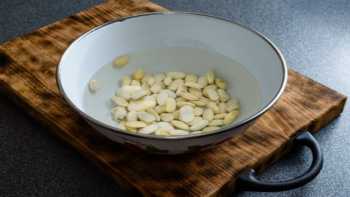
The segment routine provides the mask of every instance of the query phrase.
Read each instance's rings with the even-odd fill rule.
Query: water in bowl
[[[112,64],[112,59],[109,64],[104,65],[94,73],[91,78],[97,81],[99,89],[94,93],[90,93],[87,82],[84,92],[83,103],[83,110],[96,119],[110,126],[117,126],[116,122],[112,120],[111,112],[112,104],[110,98],[117,92],[120,85],[120,80],[123,76],[131,74],[135,69],[140,68],[144,69],[146,73],[153,74],[163,72],[178,71],[203,75],[209,70],[213,70],[217,76],[225,80],[228,85],[228,92],[234,97],[239,99],[241,108],[239,117],[234,123],[247,118],[257,112],[261,104],[261,91],[258,83],[254,76],[241,64],[234,60],[218,53],[202,49],[192,48],[173,47],[169,48],[152,49],[141,51],[137,51],[129,54],[129,61],[128,65],[120,69],[114,68]]]

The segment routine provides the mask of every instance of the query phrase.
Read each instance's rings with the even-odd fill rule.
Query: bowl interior
[[[89,32],[73,43],[66,51],[61,60],[58,71],[58,79],[62,90],[70,102],[79,110],[92,118],[111,126],[115,126],[115,122],[111,120],[110,110],[111,106],[110,99],[118,87],[118,82],[122,76],[128,75],[137,68],[142,68],[149,73],[157,73],[165,71],[179,71],[199,74],[203,74],[210,69],[214,70],[219,77],[227,81],[231,95],[238,98],[241,104],[241,114],[238,120],[232,124],[236,124],[247,119],[258,112],[271,103],[280,91],[285,79],[285,69],[280,56],[273,46],[256,33],[233,23],[211,17],[199,15],[182,13],[172,13],[168,14],[156,14],[133,17],[119,22],[113,22]],[[130,54],[130,62],[124,69],[114,69],[111,65],[112,59],[123,54]],[[90,94],[87,90],[88,81],[93,77],[97,77],[97,81],[100,88],[96,94]]]

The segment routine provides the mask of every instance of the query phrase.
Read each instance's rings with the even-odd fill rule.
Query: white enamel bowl
[[[71,44],[62,57],[58,67],[57,79],[60,90],[68,104],[99,132],[115,142],[130,145],[156,153],[167,154],[176,154],[201,149],[221,142],[232,137],[236,134],[243,131],[277,101],[284,89],[287,79],[287,67],[281,53],[272,42],[262,35],[238,24],[214,17],[199,14],[174,12],[176,13],[157,13],[128,17],[102,25],[86,33]],[[236,122],[213,133],[195,134],[186,136],[175,136],[163,137],[129,133],[115,127],[111,121],[110,110],[105,103],[113,93],[111,86],[116,86],[116,82],[124,75],[129,74],[141,64],[131,64],[115,75],[114,82],[112,80],[108,89],[95,98],[102,106],[96,106],[96,113],[88,113],[84,106],[84,91],[90,78],[100,68],[110,62],[118,55],[156,48],[168,48],[170,47],[195,48],[223,55],[236,61],[241,66],[233,65],[227,65],[218,58],[203,55],[178,53],[160,57],[154,56],[144,60],[148,64],[142,68],[150,72],[173,71],[181,71],[202,74],[211,68],[228,82],[229,92],[234,92],[234,96],[239,98],[241,105],[241,114]],[[260,90],[260,100],[256,102],[257,91],[251,88],[249,81],[242,76],[242,67],[256,79]]]

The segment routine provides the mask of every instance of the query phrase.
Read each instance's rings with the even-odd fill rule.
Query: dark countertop
[[[170,9],[177,10],[203,12],[222,17],[239,22],[261,32],[274,41],[284,54],[290,67],[324,84],[350,96],[350,24],[350,1],[344,0],[233,0],[156,0],[154,1]],[[82,157],[74,150],[52,135],[1,94],[0,99],[0,196],[124,196],[111,179],[104,175],[92,164]],[[324,167],[319,176],[311,183],[301,188],[286,192],[276,193],[260,193],[248,192],[240,193],[239,196],[350,196],[350,110],[348,104],[342,116],[315,135],[324,152]],[[59,1],[51,0],[0,0],[0,42],[2,42],[45,25],[102,1],[103,0],[89,0],[79,1],[63,0]],[[297,174],[310,164],[310,156],[308,150],[301,150],[290,154],[265,172],[262,177],[267,180],[276,180],[286,178]]]

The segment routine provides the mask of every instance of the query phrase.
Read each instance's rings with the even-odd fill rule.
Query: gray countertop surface
[[[174,10],[202,12],[236,21],[263,33],[268,37],[281,49],[290,67],[346,95],[350,95],[350,1],[346,0],[199,0],[154,0],[159,4]],[[117,196],[125,196],[109,177],[103,174],[91,163],[28,116],[24,112],[1,94],[0,99],[0,196]],[[324,167],[320,174],[315,180],[303,187],[286,192],[272,193],[242,192],[237,196],[350,196],[350,112],[348,104],[341,117],[334,121],[315,136],[319,142],[324,153]],[[0,0],[0,43],[72,14],[102,1],[96,0],[73,1],[69,0]],[[310,162],[310,152],[304,148],[289,154],[265,172],[261,177],[265,180],[280,180],[296,175],[309,166]]]

